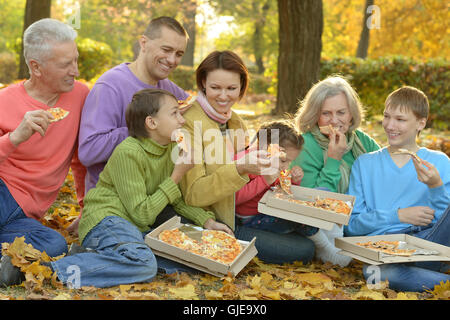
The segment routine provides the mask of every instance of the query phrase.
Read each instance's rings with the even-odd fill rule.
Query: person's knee
[[[153,253],[149,247],[143,243],[126,243],[121,245],[117,249],[118,253],[125,259],[127,263],[139,268],[139,272],[143,280],[141,281],[149,280],[156,276],[157,270],[157,265],[155,257]]]

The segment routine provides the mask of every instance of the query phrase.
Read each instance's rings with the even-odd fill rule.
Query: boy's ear
[[[152,118],[151,116],[147,116],[145,120],[145,124],[148,129],[153,130],[157,128],[157,123],[156,119]]]
[[[427,118],[421,118],[419,119],[418,120],[418,130],[421,131],[425,128],[427,122]]]

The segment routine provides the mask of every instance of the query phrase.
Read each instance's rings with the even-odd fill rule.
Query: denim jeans
[[[150,281],[156,274],[159,269],[167,274],[181,271],[194,273],[198,271],[191,268],[164,258],[155,256],[144,240],[146,234],[139,231],[135,225],[118,216],[108,216],[88,232],[81,245],[89,251],[64,257],[51,263],[52,268],[57,274],[60,281],[69,286],[77,288],[81,286],[92,286],[101,288],[114,286],[118,285]]]
[[[94,286],[100,288],[132,283],[142,282],[151,280],[157,274],[157,265],[155,257],[152,251],[145,243],[141,232],[132,224],[123,218],[116,216],[110,216],[105,218],[92,229],[91,229],[82,242],[83,247],[93,250],[92,252],[85,252],[67,256],[51,263],[52,268],[57,274],[60,281],[69,286],[76,288],[83,286]]]
[[[237,224],[235,230],[235,235],[237,239],[248,241],[250,241],[256,236],[255,246],[258,251],[257,257],[267,263],[280,264],[287,263],[291,263],[295,261],[301,261],[304,263],[308,263],[313,259],[315,252],[314,243],[309,239],[296,232],[283,233],[279,233]]]
[[[12,196],[4,182],[0,178],[0,243],[6,242],[8,243],[12,243],[16,237],[25,237],[25,242],[30,244],[36,249],[40,251],[45,251],[50,257],[58,256],[67,252],[67,244],[63,236],[56,231],[43,225],[38,221],[32,218],[27,217],[23,211]]]
[[[420,292],[429,289],[433,289],[435,285],[439,285],[441,281],[445,282],[450,280],[450,275],[443,273],[448,266],[448,264],[441,262],[418,262],[414,263],[390,264],[378,265],[380,273],[380,280],[384,281],[388,279],[390,288],[401,291],[409,291]],[[427,227],[412,226],[396,233],[404,233],[436,243],[441,244],[446,246],[450,246],[450,204],[444,213],[438,221],[433,226]],[[366,279],[370,278],[373,273],[373,267],[369,269],[366,264],[363,268],[363,272]]]

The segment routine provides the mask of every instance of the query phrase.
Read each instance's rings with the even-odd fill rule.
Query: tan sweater
[[[243,147],[246,139],[244,135],[246,128],[241,118],[233,112],[231,118],[227,123],[229,134],[223,137],[218,123],[208,117],[197,102],[183,115],[186,121],[184,128],[189,132],[191,142],[194,147],[194,159],[197,164],[182,179],[180,185],[186,204],[197,206],[213,211],[218,220],[228,225],[234,230],[235,226],[235,211],[234,194],[244,186],[249,180],[248,175],[240,176],[233,161],[234,155],[239,147]],[[237,133],[241,139],[232,139],[232,133]]]

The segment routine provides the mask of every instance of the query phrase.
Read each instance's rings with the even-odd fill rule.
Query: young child
[[[313,241],[316,249],[315,256],[324,262],[328,262],[345,266],[351,261],[351,258],[338,254],[339,249],[334,246],[334,238],[338,235],[342,236],[342,230],[337,227],[330,232],[325,233],[317,228],[259,213],[257,209],[259,200],[269,188],[280,184],[279,179],[280,171],[289,170],[290,165],[292,160],[296,159],[301,151],[303,144],[303,140],[302,136],[295,128],[292,124],[287,121],[274,121],[262,125],[256,136],[259,149],[266,150],[271,142],[278,142],[280,149],[284,154],[279,160],[279,169],[272,174],[255,176],[256,175],[249,175],[250,181],[241,190],[236,193],[236,214],[242,225],[247,227],[260,229],[280,234],[284,234],[295,232]],[[303,173],[301,168],[297,166],[292,166],[290,170],[292,184],[296,185],[300,185]],[[243,153],[239,153],[236,158],[242,157]]]
[[[257,148],[261,150],[268,150],[268,147],[271,143],[278,144],[283,155],[279,159],[279,168],[266,175],[249,175],[250,181],[235,194],[236,211],[236,215],[244,226],[282,233],[292,232],[295,228],[299,228],[302,225],[285,220],[263,214],[258,212],[258,202],[269,188],[279,185],[279,179],[280,171],[288,170],[291,161],[297,157],[301,150],[303,143],[303,138],[295,129],[291,124],[286,121],[274,121],[262,125],[256,135]],[[303,176],[303,172],[300,167],[296,166],[290,170],[292,184],[299,185]],[[252,147],[237,154],[235,158],[239,159],[249,152]]]
[[[384,116],[382,124],[387,136],[389,146],[377,151],[360,156],[353,165],[348,193],[357,197],[349,223],[345,228],[345,234],[349,236],[392,234],[394,233],[408,234],[447,246],[450,246],[450,219],[449,215],[450,191],[450,160],[444,153],[418,146],[415,139],[425,127],[429,111],[428,99],[423,92],[415,88],[407,86],[396,90],[386,98]],[[391,288],[403,291],[422,291],[427,288],[431,289],[442,281],[450,280],[450,275],[441,272],[443,266],[440,262],[427,263],[380,265],[381,280],[388,279]],[[370,276],[364,268],[366,278]]]
[[[186,205],[182,197],[178,184],[185,173],[194,166],[192,161],[178,161],[174,164],[171,158],[172,150],[178,146],[172,142],[173,132],[180,129],[184,123],[184,119],[180,113],[176,97],[167,91],[158,89],[145,89],[135,93],[126,111],[126,122],[130,136],[117,146],[101,174],[96,187],[90,190],[85,199],[85,205],[79,226],[79,240],[89,251],[68,256],[48,264],[56,272],[60,281],[73,286],[74,270],[77,271],[78,286],[108,287],[123,284],[150,281],[157,273],[157,261],[153,253],[144,241],[144,234],[148,232],[158,216],[166,206],[171,205],[177,213],[198,225],[208,229],[223,229],[225,226],[215,221],[214,214],[203,209]],[[180,158],[190,155],[183,153]]]

